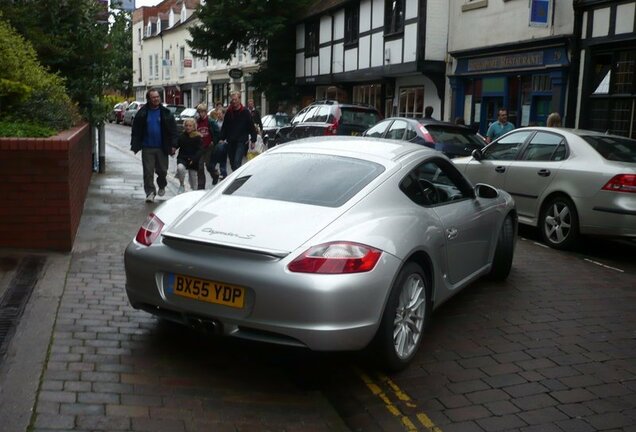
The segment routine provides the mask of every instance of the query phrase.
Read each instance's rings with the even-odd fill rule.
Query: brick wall
[[[70,251],[78,228],[92,173],[92,150],[89,125],[84,124],[49,138],[0,138],[0,247],[13,248]]]

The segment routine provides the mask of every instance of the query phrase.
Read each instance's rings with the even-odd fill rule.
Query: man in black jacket
[[[240,103],[240,92],[232,92],[230,104],[225,114],[220,135],[222,141],[227,141],[227,152],[230,160],[230,164],[233,171],[239,168],[247,151],[248,138],[253,145],[257,139],[257,133],[250,112]]]
[[[158,90],[152,88],[146,94],[146,104],[138,111],[133,120],[131,136],[131,149],[135,154],[141,150],[142,156],[144,190],[146,194],[146,202],[154,202],[155,195],[164,196],[167,184],[168,156],[174,154],[178,135],[176,122],[170,110],[161,105],[161,97]],[[158,193],[156,190],[153,177],[153,173],[157,174]]]

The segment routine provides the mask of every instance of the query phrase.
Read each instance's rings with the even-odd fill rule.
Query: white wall
[[[447,41],[449,30],[449,9],[448,0],[432,0],[427,2],[427,9],[426,14],[427,18],[426,27],[426,39],[425,60],[435,60],[439,61],[445,59],[447,51]],[[456,28],[454,30],[469,33],[471,31],[463,31]],[[450,3],[459,3],[455,0]]]
[[[530,2],[517,0],[504,2],[500,0],[483,0],[475,3],[488,5],[484,7],[462,11],[462,7],[470,6],[468,0],[452,0],[450,4],[450,21],[449,28],[454,30],[449,33],[449,51],[463,50],[528,40],[572,33],[574,16],[572,0],[554,0],[555,7],[554,26],[542,27],[532,27],[528,26],[530,13],[529,8]],[[433,20],[428,20],[430,25]]]

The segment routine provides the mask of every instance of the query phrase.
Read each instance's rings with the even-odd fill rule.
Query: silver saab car
[[[636,239],[636,140],[591,131],[555,128],[533,127],[514,130],[503,136],[480,151],[474,151],[472,157],[452,159],[456,165],[472,182],[484,182],[509,192],[515,199],[520,223],[538,227],[544,242],[554,248],[565,249],[570,248],[582,234],[622,237]]]
[[[504,280],[510,271],[516,238],[517,220],[513,201],[508,194],[486,185],[471,185],[443,154],[420,145],[377,139],[329,137],[308,139],[274,147],[241,167],[212,190],[184,193],[164,203],[150,214],[125,252],[126,290],[132,306],[167,319],[198,327],[203,326],[224,335],[320,350],[357,350],[369,346],[377,352],[386,368],[395,370],[405,367],[416,353],[433,309],[482,275]]]

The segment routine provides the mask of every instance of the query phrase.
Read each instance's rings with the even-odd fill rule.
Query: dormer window
[[[182,6],[181,13],[181,17],[180,17],[182,24],[187,18],[187,10],[185,4],[185,2]]]
[[[157,19],[157,34],[161,33],[162,29],[161,28],[161,19]]]
[[[175,24],[174,21],[175,16],[174,15],[174,10],[172,9],[170,9],[169,16],[169,25],[168,23],[169,28],[172,28],[174,25]]]
[[[146,37],[148,37],[152,36],[152,24],[150,20],[147,25],[146,32]]]

